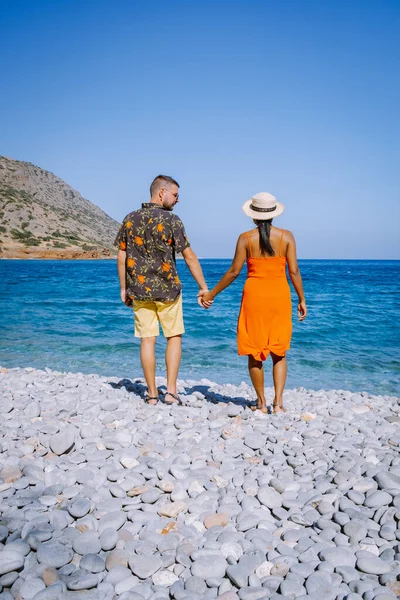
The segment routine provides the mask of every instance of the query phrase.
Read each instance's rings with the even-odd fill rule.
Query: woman
[[[298,319],[304,321],[307,311],[300,272],[297,261],[295,240],[291,232],[272,226],[272,219],[282,214],[284,208],[273,195],[263,192],[254,196],[243,205],[244,213],[253,219],[256,228],[241,234],[238,239],[235,255],[231,266],[215,287],[209,292],[201,295],[201,302],[205,308],[209,308],[216,295],[230,285],[239,275],[245,260],[247,259],[248,277],[244,287],[237,331],[238,355],[248,355],[249,374],[257,395],[256,408],[267,414],[266,399],[264,393],[264,379],[263,362],[271,353],[275,394],[273,402],[274,413],[284,412],[283,401],[283,392],[287,374],[286,352],[290,347],[292,324],[290,289],[286,277],[286,262],[288,266],[290,277],[298,296]]]

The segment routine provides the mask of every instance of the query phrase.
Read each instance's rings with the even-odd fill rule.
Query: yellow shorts
[[[159,335],[159,322],[161,324],[164,335],[167,338],[183,334],[184,332],[182,301],[182,296],[180,293],[174,302],[170,302],[139,300],[133,300],[132,306],[134,313],[135,333],[135,337],[142,338],[157,336]]]

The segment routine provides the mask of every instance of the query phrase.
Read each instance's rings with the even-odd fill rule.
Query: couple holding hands
[[[305,319],[307,312],[300,272],[297,261],[295,240],[291,232],[272,226],[272,219],[282,214],[284,207],[271,194],[264,192],[255,195],[243,205],[243,212],[253,220],[256,227],[239,235],[232,264],[224,275],[210,292],[207,287],[199,261],[189,244],[182,221],[172,211],[179,199],[179,183],[169,176],[159,175],[152,182],[150,188],[150,201],[126,216],[117,235],[118,255],[118,271],[122,301],[134,310],[135,336],[141,338],[140,357],[148,392],[145,401],[149,404],[156,404],[159,399],[155,378],[156,372],[155,345],[160,323],[167,342],[166,354],[167,388],[164,398],[166,404],[178,403],[177,382],[184,329],[183,320],[181,285],[176,268],[175,255],[180,252],[199,288],[198,301],[207,310],[216,296],[237,279],[246,260],[248,273],[244,287],[237,329],[238,354],[248,356],[248,369],[257,397],[254,408],[268,413],[264,389],[263,361],[272,355],[274,391],[273,408],[274,413],[283,412],[283,392],[287,374],[286,352],[290,347],[292,328],[292,311],[290,290],[286,276],[286,264],[298,298],[298,317],[300,321]]]

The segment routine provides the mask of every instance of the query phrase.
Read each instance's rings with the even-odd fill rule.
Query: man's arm
[[[117,259],[118,269],[118,274],[119,278],[120,286],[121,299],[124,304],[126,303],[126,251],[119,250]]]
[[[182,255],[187,265],[192,276],[195,280],[199,287],[199,292],[205,292],[209,290],[205,281],[201,266],[198,259],[196,255],[193,251],[190,246],[182,250]]]
[[[232,283],[239,275],[241,271],[247,255],[247,239],[245,234],[241,234],[238,239],[235,252],[235,255],[231,265],[221,279],[212,290],[201,297],[201,303],[204,308],[209,308],[214,300],[215,296],[221,292]]]

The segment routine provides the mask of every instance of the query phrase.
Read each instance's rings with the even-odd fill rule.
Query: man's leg
[[[184,331],[182,303],[182,297],[180,294],[175,301],[171,303],[158,303],[158,316],[163,329],[163,332],[167,340],[166,357],[165,355],[167,374],[167,391],[165,399],[166,403],[179,403],[179,400],[173,396],[177,396],[177,380],[181,357],[182,349],[182,335]]]
[[[155,344],[157,339],[155,335],[154,337],[141,338],[140,358],[145,380],[147,384],[149,397],[157,397],[158,395],[155,378],[156,370]],[[148,404],[156,404],[157,400],[150,400]]]
[[[149,397],[158,397],[155,379],[156,368],[155,347],[156,339],[159,334],[159,328],[157,314],[156,303],[149,301],[134,300],[133,305],[135,328],[135,337],[141,338],[140,357],[144,376],[147,384]],[[156,400],[151,400],[148,404],[156,404]]]
[[[176,395],[177,393],[177,382],[182,350],[182,335],[178,335],[167,338],[166,360],[167,378],[167,392]],[[178,402],[171,396],[167,396],[167,402]]]

